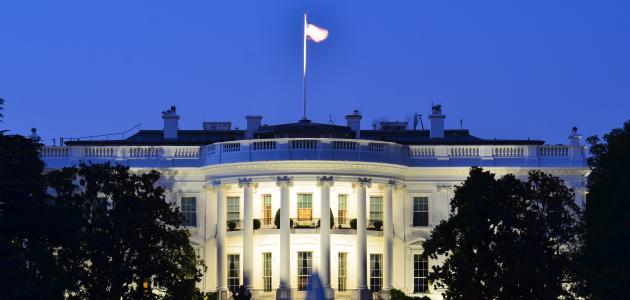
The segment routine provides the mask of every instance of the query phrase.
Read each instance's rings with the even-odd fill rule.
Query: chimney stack
[[[260,128],[261,124],[262,116],[258,115],[249,115],[247,116],[246,117],[247,123],[246,134],[246,138],[251,140],[254,136],[254,132]]]
[[[32,128],[31,131],[31,135],[29,135],[29,140],[30,138],[33,142],[38,143],[41,141],[41,137],[37,135],[36,131],[38,130],[36,128]]]
[[[164,140],[176,140],[178,137],[178,121],[180,117],[176,113],[176,107],[172,105],[169,110],[162,112],[162,116],[164,123],[163,132],[163,136]]]
[[[441,109],[441,105],[433,105],[431,115],[429,115],[430,125],[430,139],[439,138],[444,138],[444,123],[445,115],[443,115]]]
[[[347,126],[351,128],[355,133],[355,138],[360,138],[360,125],[362,117],[362,116],[359,111],[355,109],[351,115],[346,115],[345,118],[347,122]]]
[[[580,147],[581,147],[581,143],[580,142],[583,137],[583,136],[578,133],[578,128],[573,126],[571,136],[570,134],[569,139],[571,146]]]

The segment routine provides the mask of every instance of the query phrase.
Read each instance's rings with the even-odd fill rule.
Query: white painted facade
[[[169,200],[180,204],[183,197],[195,197],[196,222],[190,229],[192,243],[208,267],[200,286],[203,291],[220,291],[227,296],[229,255],[239,254],[238,282],[254,289],[254,299],[280,299],[289,294],[293,299],[303,298],[304,293],[298,290],[298,254],[309,251],[312,271],[323,271],[322,282],[331,288],[330,295],[336,299],[370,298],[372,268],[369,261],[372,254],[381,255],[382,289],[396,288],[415,296],[429,295],[432,299],[441,299],[440,291],[430,286],[426,292],[414,292],[414,255],[421,252],[421,244],[440,221],[447,218],[454,187],[464,181],[471,166],[480,166],[500,176],[511,172],[524,179],[530,170],[542,170],[562,178],[576,190],[576,201],[582,204],[584,197],[583,183],[586,175],[584,148],[573,137],[572,145],[435,145],[408,145],[360,139],[303,138],[251,139],[211,144],[206,146],[177,146],[167,145],[145,146],[124,145],[43,147],[42,157],[50,169],[77,164],[81,161],[102,162],[107,161],[125,164],[138,171],[156,169],[162,173],[161,183],[166,189]],[[328,223],[328,206],[333,212],[335,226],[332,230],[325,226],[303,226],[312,228],[298,228],[298,194],[310,194],[312,199],[310,216],[324,224]],[[295,228],[263,224],[260,229],[253,230],[253,219],[264,220],[263,200],[270,195],[272,220],[279,209],[283,215],[295,219]],[[428,226],[413,226],[414,212],[414,197],[426,197],[428,201]],[[370,200],[372,196],[382,197],[382,230],[369,229],[371,212]],[[234,230],[228,229],[228,197],[238,197],[238,219],[248,221]],[[339,252],[346,253],[346,291],[339,290]],[[265,291],[264,253],[271,253],[271,290]],[[347,195],[346,226],[339,228],[339,195]],[[349,219],[357,219],[357,230],[348,228]],[[281,218],[281,224],[289,224],[288,218]],[[428,261],[429,268],[440,261]]]

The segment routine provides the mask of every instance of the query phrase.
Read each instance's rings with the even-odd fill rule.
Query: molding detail
[[[364,187],[368,188],[371,187],[372,182],[372,178],[366,177],[359,177],[357,183],[359,187]]]
[[[329,187],[334,185],[333,176],[323,176],[319,177],[319,176],[317,177],[318,181],[318,186],[327,186]]]

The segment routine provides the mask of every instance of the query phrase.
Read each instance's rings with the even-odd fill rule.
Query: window
[[[193,226],[191,227],[197,226],[197,219],[196,198],[194,197],[182,197],[181,200],[181,213],[183,214],[184,218],[184,225],[187,226]]]
[[[263,287],[265,292],[269,292],[272,291],[272,255],[270,252],[267,252],[263,253]]]
[[[347,281],[347,253],[343,252],[339,252],[341,253],[338,253],[338,291],[346,291],[347,287],[346,283]]]
[[[414,254],[414,264],[413,268],[414,272],[413,279],[414,277],[414,288],[413,293],[424,293],[428,292],[428,260],[420,254]]]
[[[428,226],[428,197],[413,197],[413,227],[420,226]]]
[[[227,221],[237,221],[237,223],[240,219],[240,199],[241,198],[232,196],[233,197],[227,197]]]
[[[371,196],[370,199],[370,221],[373,221],[378,220],[382,221],[383,213],[383,197],[381,196]]]
[[[341,194],[339,195],[338,196],[338,224],[342,225],[347,223],[347,195],[345,194]]]
[[[298,291],[304,291],[308,289],[308,283],[312,270],[312,252],[298,252]]]
[[[373,292],[377,292],[381,291],[382,287],[382,254],[370,254],[370,290]]]
[[[298,194],[298,220],[301,221],[307,221],[312,220],[312,194]]]
[[[227,277],[228,283],[228,290],[233,291],[238,289],[240,285],[240,258],[239,254],[228,254],[228,273]]]
[[[266,194],[262,196],[263,208],[263,225],[271,225],[273,220],[272,219],[272,201],[271,196],[270,194]]]

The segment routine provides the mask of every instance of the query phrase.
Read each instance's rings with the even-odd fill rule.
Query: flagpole
[[[308,27],[307,18],[307,14],[305,10],[304,15],[304,29],[303,50],[303,120],[307,120],[306,109],[306,73],[307,53],[307,25]]]

